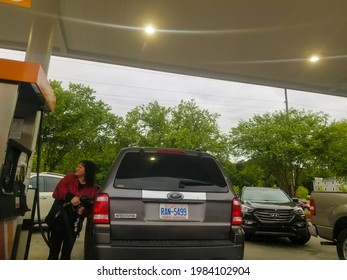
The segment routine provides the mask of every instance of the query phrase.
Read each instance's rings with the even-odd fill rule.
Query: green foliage
[[[239,197],[240,194],[240,187],[235,185],[234,184],[233,188],[235,192]]]
[[[292,109],[287,112],[283,111],[276,112],[272,114],[257,115],[248,121],[241,121],[237,127],[231,130],[230,135],[234,156],[249,159],[255,160],[260,167],[264,170],[266,180],[271,180],[266,185],[271,184],[271,181],[275,182],[277,186],[281,188],[292,195],[301,177],[306,175],[306,170],[312,169],[317,160],[317,155],[316,151],[322,148],[323,143],[317,135],[325,134],[327,123],[327,115],[320,113],[315,113],[300,111]]]
[[[167,136],[169,129],[169,123],[168,116],[170,113],[171,109],[160,106],[157,101],[149,104],[147,106],[143,105],[135,107],[134,109],[127,113],[123,126],[118,128],[119,134],[118,142],[120,142],[120,146],[124,147],[131,146],[154,146],[161,147],[165,146],[165,139]]]
[[[56,96],[57,100],[55,111],[44,115],[42,130],[41,161],[40,171],[47,171],[63,173],[73,172],[79,161],[83,159],[89,159],[94,161],[98,167],[97,181],[100,185],[120,149],[129,146],[150,146],[194,149],[198,148],[215,154],[218,158],[227,162],[229,157],[230,147],[227,137],[220,132],[217,124],[218,114],[211,114],[206,110],[199,109],[194,101],[185,102],[181,101],[178,106],[166,108],[161,106],[156,102],[136,107],[127,114],[125,119],[118,117],[111,113],[110,107],[94,97],[94,91],[87,86],[70,83],[68,89],[63,89],[61,83],[57,81],[52,81],[51,85]],[[37,165],[33,165],[34,172]]]
[[[308,189],[302,186],[299,186],[296,191],[295,193],[295,197],[299,198],[306,199],[306,197],[307,197],[309,193]]]
[[[337,177],[347,177],[347,123],[347,119],[339,122],[334,122],[330,125],[325,133],[318,136],[324,140],[324,147],[320,150],[321,156],[321,165],[326,169],[333,173]]]
[[[199,149],[210,152],[215,155],[221,160],[228,160],[230,152],[230,146],[226,135],[222,134],[219,130],[218,125],[218,114],[210,114],[207,110],[203,110],[198,107],[193,100],[187,102],[181,101],[178,106],[166,108],[161,106],[156,102],[150,103],[146,106],[137,106],[127,114],[123,126],[119,131],[121,146],[138,146],[165,147],[189,149]]]
[[[265,182],[264,177],[264,171],[256,162],[252,161],[240,161],[235,164],[230,162],[223,164],[226,166],[226,170],[232,180],[233,184],[241,186],[264,186]]]
[[[52,81],[51,85],[57,98],[57,104],[53,113],[45,114],[43,118],[40,170],[64,173],[73,171],[80,160],[89,159],[95,161],[99,169],[97,176],[98,182],[101,183],[114,159],[121,148],[131,146],[171,147],[175,148],[198,149],[212,153],[221,161],[237,192],[240,186],[278,186],[292,196],[296,190],[298,197],[306,196],[302,187],[297,187],[311,181],[313,177],[347,177],[347,121],[333,122],[329,127],[326,114],[301,111],[293,109],[260,115],[256,115],[248,121],[242,121],[227,135],[221,132],[218,126],[219,114],[211,114],[208,110],[200,109],[193,100],[180,102],[176,107],[163,107],[157,101],[144,105],[138,106],[128,112],[125,118],[114,115],[109,106],[95,98],[93,90],[87,86],[70,83],[67,89],[62,88],[61,82]],[[240,159],[236,164],[230,161],[231,155]],[[34,157],[33,172],[37,166]]]
[[[98,176],[98,180],[101,181],[103,176],[99,174],[105,173],[114,158],[117,146],[116,141],[117,137],[116,128],[122,123],[122,119],[117,117],[110,112],[110,107],[102,102],[97,100],[93,95],[95,92],[89,87],[78,84],[74,84],[70,83],[67,90],[62,89],[61,82],[56,81],[52,81],[51,86],[56,96],[57,100],[54,112],[50,113],[44,115],[42,125],[41,171],[46,171],[64,173],[73,172],[80,160],[85,159],[93,160],[97,165],[99,169]]]

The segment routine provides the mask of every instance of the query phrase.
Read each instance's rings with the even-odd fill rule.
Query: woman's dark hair
[[[95,184],[95,181],[96,167],[95,163],[89,160],[83,160],[79,162],[84,166],[85,170],[85,178],[87,185],[91,185]]]

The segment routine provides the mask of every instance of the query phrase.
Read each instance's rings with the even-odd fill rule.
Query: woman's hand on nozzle
[[[78,196],[74,196],[71,200],[72,201],[70,201],[73,206],[77,206],[81,204],[80,200]]]

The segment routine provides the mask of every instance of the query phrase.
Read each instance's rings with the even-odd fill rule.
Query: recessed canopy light
[[[320,58],[316,55],[312,55],[314,56],[311,56],[309,60],[310,60],[310,62],[314,63],[318,61]]]
[[[155,28],[153,26],[149,25],[145,27],[145,32],[148,34],[153,34],[155,32]]]
[[[32,0],[1,0],[0,2],[4,2],[9,4],[18,6],[23,7],[30,8],[32,3]]]

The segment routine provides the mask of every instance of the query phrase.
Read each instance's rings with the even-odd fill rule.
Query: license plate
[[[188,205],[184,204],[160,204],[159,212],[160,218],[160,219],[167,220],[184,220],[188,219]]]

